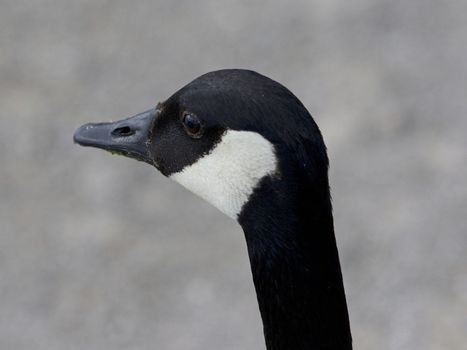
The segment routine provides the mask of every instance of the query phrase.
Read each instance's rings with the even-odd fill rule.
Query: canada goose
[[[352,349],[351,334],[340,266],[334,233],[332,211],[328,180],[328,161],[325,144],[317,125],[301,102],[284,86],[253,71],[234,69],[215,71],[202,75],[150,110],[117,122],[82,125],[74,134],[74,141],[80,145],[95,147],[137,159],[153,165],[164,175],[171,178],[206,200],[239,223],[244,231],[268,350]]]

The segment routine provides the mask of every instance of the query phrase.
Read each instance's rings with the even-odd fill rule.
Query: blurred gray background
[[[215,69],[237,67],[254,69],[279,81],[291,89],[311,111],[322,130],[329,149],[336,228],[356,349],[465,349],[467,337],[467,1],[413,1],[333,0],[281,2],[249,1],[118,1],[86,0],[10,1],[0,0],[0,349],[170,349],[265,349],[242,230],[220,212],[142,163],[73,145],[73,130],[84,122],[116,120],[150,108],[199,75]]]

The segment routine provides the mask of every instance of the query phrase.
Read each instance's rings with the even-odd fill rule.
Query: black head
[[[165,175],[172,178],[207,200],[232,217],[237,217],[248,198],[264,177],[274,177],[281,178],[280,174],[305,176],[309,178],[327,178],[327,160],[325,148],[321,135],[311,116],[299,100],[284,86],[264,76],[252,71],[235,69],[210,72],[196,79],[150,110],[129,118],[111,123],[86,124],[79,128],[74,135],[74,140],[81,145],[95,147],[118,153],[152,164]]]

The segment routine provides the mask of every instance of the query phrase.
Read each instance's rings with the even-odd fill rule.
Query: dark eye
[[[202,124],[200,120],[196,115],[188,113],[185,113],[182,121],[185,129],[188,134],[193,137],[198,138],[202,136]]]

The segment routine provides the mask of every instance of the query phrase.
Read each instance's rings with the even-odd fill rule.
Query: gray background
[[[356,349],[462,349],[467,342],[467,43],[467,1],[415,1],[331,0],[286,2],[226,1],[1,1],[0,13],[0,349],[264,349],[262,331],[242,232],[236,223],[146,165],[100,151],[73,146],[72,131],[83,122],[114,120],[148,109],[197,76],[208,71],[230,67],[252,68],[285,84],[304,102],[320,125],[329,148],[336,227]]]

